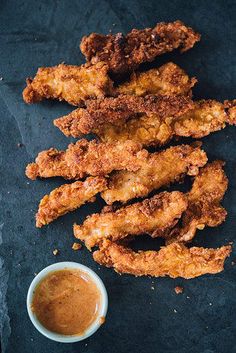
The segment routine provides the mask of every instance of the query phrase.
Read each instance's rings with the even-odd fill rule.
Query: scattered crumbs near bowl
[[[3,81],[3,77],[0,77],[0,81]]]
[[[176,309],[173,310],[175,314],[176,312],[177,314],[177,310]]]
[[[154,286],[151,286],[151,290],[154,290],[155,289]]]
[[[75,251],[77,251],[81,249],[82,247],[83,246],[79,243],[74,242],[72,246],[72,249]]]
[[[53,255],[56,256],[59,254],[59,250],[58,249],[54,249],[53,251]]]
[[[182,294],[183,292],[183,287],[179,286],[176,286],[174,289],[176,294]]]
[[[22,143],[17,143],[17,147],[20,148],[24,146],[24,144]]]
[[[235,265],[235,261],[232,261],[231,264],[233,267]]]
[[[103,315],[101,318],[100,316],[99,322],[101,325],[105,323],[105,318]]]

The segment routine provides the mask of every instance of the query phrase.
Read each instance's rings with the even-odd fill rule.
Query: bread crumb
[[[99,321],[100,325],[104,324],[105,322],[105,317],[103,316],[101,317],[100,317]]]
[[[233,267],[235,265],[235,261],[232,261],[231,264]]]
[[[177,310],[176,309],[173,310],[175,314],[176,312],[177,314]]]
[[[183,287],[179,286],[176,286],[174,289],[176,294],[180,294],[183,293]]]
[[[154,286],[151,286],[151,290],[154,290],[155,289]]]
[[[25,146],[21,143],[17,143],[17,147],[20,147],[18,148]]]
[[[80,250],[82,247],[83,246],[79,243],[74,242],[72,246],[72,249],[75,251]]]
[[[58,255],[59,251],[58,249],[54,249],[53,252],[54,257],[55,256]]]

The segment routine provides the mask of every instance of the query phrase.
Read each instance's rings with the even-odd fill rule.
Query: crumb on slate
[[[54,257],[55,256],[59,254],[59,250],[58,249],[54,249],[53,252]]]
[[[176,286],[174,289],[176,294],[180,294],[183,293],[183,287],[179,286]]]
[[[231,264],[233,267],[235,265],[235,261],[232,261]]]
[[[82,247],[83,246],[79,243],[74,242],[72,246],[72,249],[75,251],[80,250]]]
[[[17,147],[21,148],[21,147],[25,146],[21,143],[17,143]]]

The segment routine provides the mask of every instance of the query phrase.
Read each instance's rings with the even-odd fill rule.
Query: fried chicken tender
[[[226,219],[227,212],[220,204],[227,189],[228,185],[228,180],[223,170],[224,161],[214,161],[201,169],[199,173],[195,178],[192,188],[187,195],[188,201],[188,209],[183,213],[182,222],[172,229],[167,237],[167,243],[176,242],[188,242],[193,239],[196,233],[197,229],[201,230],[206,227],[204,226],[215,227],[221,224]]]
[[[40,202],[38,211],[36,215],[36,227],[41,227],[52,222],[52,221],[65,214],[78,208],[87,202],[95,202],[95,195],[100,192],[106,188],[107,182],[104,177],[88,177],[84,182],[78,181],[71,184],[66,184],[59,187],[53,190],[49,195],[45,195]]]
[[[200,35],[192,30],[193,29],[184,25],[181,21],[176,21],[172,23],[159,23],[153,28],[148,28],[141,30],[134,29],[125,36],[121,33],[105,35],[93,33],[88,36],[83,37],[80,46],[81,51],[85,56],[87,61],[91,61],[93,63],[103,61],[107,63],[109,67],[110,73],[116,76],[120,76],[126,73],[137,69],[141,63],[153,61],[157,56],[174,50],[179,48],[183,52],[192,48],[196,42],[200,41]]]
[[[224,262],[231,252],[231,246],[223,246],[217,249],[210,249],[199,247],[194,247],[188,248],[184,245],[180,243],[174,243],[167,246],[163,247],[158,251],[143,251],[135,252],[128,248],[108,240],[104,240],[100,250],[94,252],[93,257],[96,262],[107,267],[113,267],[116,272],[131,274],[137,276],[147,276],[161,277],[168,276],[172,278],[181,277],[187,279],[194,278],[208,273],[213,274],[223,271]]]
[[[69,145],[66,151],[62,151],[52,148],[48,150],[40,152],[37,157],[35,162],[28,165],[26,169],[26,176],[34,181],[37,177],[46,178],[59,176],[68,179],[79,179],[88,175],[97,176],[103,176],[108,174],[114,170],[120,170],[125,169],[134,171],[140,168],[141,161],[147,157],[148,153],[146,150],[141,150],[141,145],[130,141],[123,143],[109,144],[111,143],[99,143],[95,140],[90,141],[83,139]]]
[[[102,239],[108,238],[114,240],[122,239],[130,235],[139,235],[145,233],[147,233],[154,237],[163,232],[166,228],[173,227],[186,209],[187,207],[187,198],[180,192],[176,191],[171,193],[164,192],[149,199],[121,208],[114,212],[99,213],[88,216],[84,223],[81,225],[74,225],[74,233],[75,237],[85,242],[86,247],[90,249],[101,242]]]
[[[171,116],[173,117],[182,115],[186,112],[193,106],[193,102],[189,97],[183,96],[173,96],[149,95],[142,97],[126,95],[121,95],[115,98],[109,97],[102,100],[95,100],[88,102],[87,108],[78,108],[71,113],[63,117],[54,120],[54,125],[56,126],[67,136],[79,137],[83,134],[87,134],[93,132],[99,135],[99,131],[106,131],[106,125],[113,127],[118,124],[119,128],[125,127],[125,121],[132,117],[138,117],[141,113],[152,114],[156,114],[160,117]]]
[[[122,84],[117,87],[117,92],[120,94],[133,95],[140,96],[144,96],[148,94],[161,94],[172,95],[184,94],[188,95],[191,93],[191,89],[195,84],[198,80],[195,78],[190,78],[180,67],[170,61],[169,63],[163,65],[157,69],[151,69],[145,72],[134,72],[131,76],[130,80]]]
[[[23,98],[26,103],[33,103],[38,102],[44,99],[57,99],[61,101],[65,101],[73,105],[78,106],[82,104],[86,100],[92,98],[102,98],[113,93],[113,83],[108,74],[108,66],[103,63],[98,63],[95,65],[91,65],[87,64],[79,66],[66,65],[62,64],[53,67],[43,68],[39,68],[37,73],[34,79],[27,79],[27,86],[23,92]]]
[[[213,100],[203,100],[194,102],[182,115],[174,116],[168,113],[165,116],[161,117],[157,114],[144,114],[137,119],[135,117],[130,119],[124,123],[115,125],[109,124],[105,124],[102,129],[97,129],[96,133],[102,141],[106,142],[115,141],[124,141],[128,139],[142,143],[143,146],[159,145],[164,145],[175,136],[191,137],[196,138],[201,138],[208,135],[213,132],[223,129],[227,124],[236,125],[236,118],[235,107],[231,105],[231,109],[228,109],[229,104],[223,104]]]
[[[181,145],[177,146],[171,147],[161,152],[151,153],[142,161],[142,165],[140,169],[134,172],[128,172],[124,171],[118,172],[111,176],[108,183],[108,189],[101,193],[101,195],[105,202],[110,205],[116,201],[120,201],[124,203],[133,198],[147,196],[152,191],[170,183],[179,180],[182,176],[186,174],[194,176],[198,174],[199,168],[204,166],[207,161],[206,153],[198,147],[186,145]]]

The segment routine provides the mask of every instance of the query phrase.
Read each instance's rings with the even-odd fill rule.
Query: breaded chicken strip
[[[122,84],[117,87],[117,92],[120,94],[133,95],[140,96],[144,96],[148,94],[164,94],[168,95],[189,94],[191,93],[191,89],[195,84],[197,82],[196,78],[190,78],[180,67],[173,63],[171,62],[165,64],[158,68],[152,69],[145,72],[134,72],[131,76],[130,80]]]
[[[99,213],[88,216],[82,225],[74,225],[74,233],[75,237],[85,242],[86,247],[90,249],[101,242],[102,239],[108,238],[112,240],[119,240],[131,235],[139,235],[145,233],[147,233],[154,237],[160,235],[166,228],[173,227],[186,209],[187,207],[187,198],[180,192],[176,191],[171,193],[164,192],[149,199],[121,208],[114,212]]]
[[[78,181],[71,184],[66,184],[59,187],[53,190],[49,195],[45,195],[40,202],[38,211],[36,215],[36,227],[41,227],[51,222],[61,216],[78,208],[87,202],[95,202],[95,195],[100,192],[106,188],[107,182],[104,177],[88,177],[84,182]]]
[[[179,180],[182,176],[186,174],[194,176],[198,174],[199,168],[204,166],[207,161],[206,153],[198,147],[195,147],[187,145],[180,145],[178,146],[171,147],[161,152],[149,154],[147,158],[143,159],[141,168],[134,172],[127,172],[125,171],[114,173],[109,180],[108,185],[108,189],[104,191],[101,195],[105,202],[110,205],[116,201],[120,201],[124,203],[133,198],[138,197],[146,197],[150,192],[163,186]]]
[[[124,123],[115,125],[109,124],[105,124],[101,129],[97,128],[95,132],[102,141],[110,142],[111,141],[123,141],[130,139],[137,141],[145,146],[158,145],[164,145],[175,136],[181,136],[197,138],[201,138],[210,134],[211,133],[225,128],[226,124],[235,125],[236,121],[235,107],[231,103],[231,108],[228,110],[228,103],[225,105],[213,100],[204,100],[194,102],[187,111],[180,115],[172,115],[168,113],[162,117],[158,114],[144,114],[137,119],[135,117],[130,119]]]
[[[26,176],[34,181],[37,177],[46,178],[59,176],[68,179],[79,179],[88,175],[97,176],[103,176],[108,174],[114,170],[120,170],[125,169],[134,171],[140,168],[141,161],[147,157],[148,153],[146,150],[141,150],[141,145],[130,141],[123,143],[109,144],[111,143],[99,143],[95,140],[90,141],[83,139],[69,145],[66,151],[62,151],[52,148],[48,150],[40,152],[36,158],[36,162],[28,165],[26,169]]]
[[[167,246],[163,247],[158,251],[143,251],[135,252],[128,248],[108,240],[105,240],[99,251],[94,251],[93,256],[94,260],[100,264],[109,267],[114,267],[115,271],[122,274],[123,273],[131,274],[137,276],[149,275],[150,276],[159,277],[168,276],[172,278],[182,277],[183,278],[188,279],[200,276],[208,273],[213,274],[222,272],[225,260],[231,254],[231,246],[223,246],[217,249],[210,249],[198,247],[194,247],[188,248],[180,243],[174,243]]]
[[[98,63],[95,65],[91,65],[87,64],[79,66],[66,65],[62,64],[53,67],[39,68],[37,73],[34,79],[27,79],[27,86],[23,92],[23,98],[26,103],[33,103],[38,102],[44,99],[57,99],[61,101],[65,101],[73,105],[78,106],[82,104],[86,100],[92,98],[100,98],[113,93],[113,83],[108,74],[108,68],[106,64],[102,63]]]
[[[190,191],[187,195],[188,201],[188,208],[183,214],[181,221],[174,229],[170,230],[169,235],[166,234],[168,243],[177,241],[180,242],[187,242],[193,239],[198,229],[202,230],[206,226],[215,227],[221,224],[226,219],[227,211],[219,204],[223,198],[228,186],[228,180],[223,170],[224,163],[221,161],[214,161],[201,169],[199,173],[195,178],[193,185]]]
[[[163,119],[168,116],[177,117],[187,112],[193,105],[192,100],[186,96],[174,96],[148,95],[144,97],[125,95],[121,95],[115,98],[109,97],[102,100],[92,100],[88,102],[86,108],[78,108],[71,113],[63,117],[54,120],[54,125],[56,126],[67,136],[79,137],[83,134],[96,133],[100,136],[99,130],[102,133],[107,130],[108,126],[114,126],[118,125],[118,129],[121,129],[126,126],[125,121],[131,118],[137,118],[144,113],[150,115],[154,114]]]
[[[93,33],[88,36],[83,37],[80,46],[81,51],[85,56],[87,61],[91,61],[93,63],[103,61],[107,63],[109,67],[110,73],[116,76],[120,76],[128,72],[133,71],[138,68],[141,63],[153,61],[157,56],[166,53],[178,48],[183,52],[192,48],[196,42],[200,41],[200,35],[192,30],[193,29],[184,25],[181,21],[176,21],[172,23],[159,23],[153,28],[148,28],[141,30],[134,29],[125,36],[122,33],[105,35]]]

